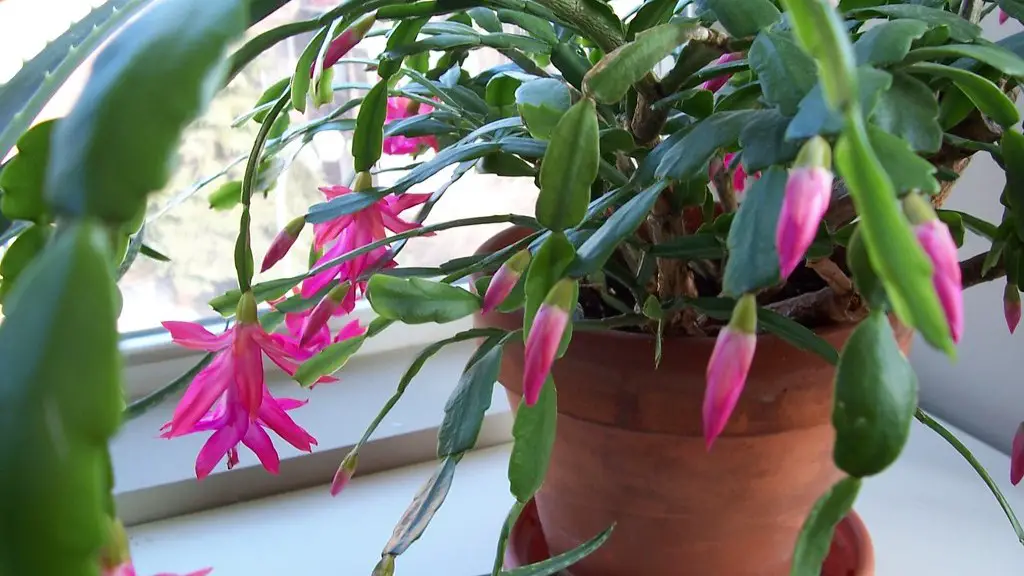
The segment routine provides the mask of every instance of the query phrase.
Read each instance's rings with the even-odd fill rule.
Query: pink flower
[[[435,137],[431,135],[425,136],[411,137],[397,136],[386,137],[383,142],[383,152],[390,155],[404,155],[409,154],[416,155],[428,148],[439,149],[439,145]],[[428,113],[432,110],[431,106],[402,97],[389,97],[387,103],[386,122],[397,120]]]
[[[713,184],[716,177],[720,170],[733,170],[732,177],[732,186],[734,194],[740,198],[745,191],[747,186],[748,176],[738,157],[738,153],[726,153],[721,161],[714,160],[709,166],[709,178]],[[755,180],[761,178],[761,173],[757,172],[751,177]]]
[[[354,47],[360,42],[375,22],[375,14],[369,14],[361,18],[354,23],[330,43],[326,52],[323,64],[323,69],[327,69],[332,67]],[[314,61],[310,68],[310,77],[314,77],[316,64]]]
[[[399,213],[425,202],[430,194],[405,194],[388,196],[361,210],[321,224],[314,225],[314,250],[325,250],[317,262],[317,266],[386,237],[386,230],[399,233],[418,228],[419,224],[406,221],[400,218]],[[360,275],[379,263],[389,250],[382,246],[307,278],[303,283],[301,292],[304,298],[310,298],[336,278],[352,282],[352,287],[339,308],[346,313],[353,309],[357,297],[365,291],[366,280],[359,281]],[[329,199],[351,193],[351,189],[341,186],[319,188]]]
[[[723,431],[744,387],[756,348],[756,324],[757,306],[753,295],[745,295],[736,303],[730,323],[720,331],[706,370],[706,387],[702,410],[702,417],[706,446],[709,451],[714,441]]]
[[[112,568],[103,568],[101,576],[137,576],[136,570],[130,560],[120,565]],[[212,567],[182,575],[180,576],[206,576],[212,572]],[[153,576],[178,576],[178,575],[170,573],[160,573]]]
[[[350,283],[346,282],[334,288],[317,304],[309,314],[302,328],[300,340],[300,345],[307,346],[314,338],[322,333],[322,329],[326,327],[329,319],[337,314],[351,287]]]
[[[957,255],[957,247],[947,226],[936,218],[919,223],[914,228],[917,239],[931,261],[933,268],[933,283],[946,316],[954,343],[959,342],[962,334],[964,321],[961,272]]]
[[[221,335],[214,335],[198,324],[186,322],[163,322],[175,343],[185,347],[215,353],[214,359],[192,381],[176,408],[170,421],[162,428],[165,439],[201,431],[214,431],[197,456],[196,473],[198,478],[206,477],[221,458],[227,455],[229,468],[237,462],[237,444],[241,442],[255,452],[266,469],[272,472],[277,472],[278,455],[264,427],[268,427],[298,449],[309,451],[316,441],[286,415],[285,411],[301,406],[303,402],[286,399],[277,400],[271,396],[265,385],[262,358],[264,354],[289,375],[293,375],[297,368],[296,359],[258,324],[255,300],[250,292],[240,298],[237,310],[237,323]]]
[[[334,496],[338,495],[347,485],[353,476],[358,465],[358,453],[354,451],[348,454],[343,460],[332,480],[330,490],[330,494]]]
[[[305,221],[304,217],[298,217],[289,222],[277,235],[273,240],[265,256],[261,266],[261,272],[265,272],[284,257],[294,244],[305,225]]]
[[[1018,288],[1012,284],[1007,283],[1004,292],[1004,316],[1010,333],[1013,334],[1021,319],[1021,300]]]
[[[699,87],[701,89],[716,92],[726,85],[732,76],[732,74],[723,74],[702,83]],[[739,52],[724,54],[711,63],[714,65],[721,65],[741,59],[743,54]]]
[[[1001,25],[1006,23],[1009,18],[1009,14],[1004,11],[1003,9],[999,9],[998,19],[998,23]]]
[[[337,334],[332,337],[329,325],[325,324],[314,333],[305,344],[301,343],[301,338],[309,319],[310,311],[285,313],[286,332],[272,334],[271,338],[298,362],[304,362],[328,346],[338,342],[363,335],[366,331],[366,327],[361,326],[358,319],[349,322],[339,330]],[[324,383],[338,381],[333,376],[324,376],[317,383]]]
[[[799,264],[815,238],[821,221],[830,204],[833,175],[826,167],[798,167],[791,170],[786,184],[784,197],[776,229],[776,245],[779,256],[780,271],[782,278],[787,278]]]
[[[568,322],[570,311],[574,305],[573,298],[575,294],[575,282],[567,279],[558,282],[550,291],[534,317],[525,346],[523,393],[526,405],[531,406],[536,403],[556,357]]]
[[[530,263],[531,257],[530,251],[524,249],[513,256],[502,265],[491,280],[483,299],[482,313],[487,313],[499,306],[510,294],[518,283],[519,279]]]
[[[1024,423],[1020,423],[1012,442],[1010,480],[1013,485],[1017,485],[1024,476]]]

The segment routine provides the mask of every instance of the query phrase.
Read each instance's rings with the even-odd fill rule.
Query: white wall
[[[1024,326],[1013,336],[1009,335],[1002,315],[1002,293],[1005,283],[998,281],[969,288],[964,297],[966,323],[957,360],[953,363],[931,348],[919,337],[910,356],[920,380],[922,406],[967,432],[1008,453],[1014,432],[1024,417]],[[998,199],[1004,184],[1004,175],[987,153],[978,153],[972,161],[944,208],[970,212],[998,225],[1003,215]],[[1013,20],[1000,27],[993,13],[984,23],[986,38],[996,40],[1021,30],[1021,26]],[[991,243],[969,233],[960,254],[963,259],[987,250]]]

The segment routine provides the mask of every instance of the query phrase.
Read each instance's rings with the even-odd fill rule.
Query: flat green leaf
[[[739,38],[751,36],[781,20],[781,14],[777,7],[769,0],[705,0],[706,5],[729,34]]]
[[[639,33],[633,41],[625,44],[608,54],[586,74],[583,80],[583,92],[602,103],[611,104],[622,99],[631,86],[651,71],[661,60],[670,55],[675,48],[689,40],[703,30],[691,22],[676,22],[658,26]]]
[[[169,176],[169,159],[176,148],[182,131],[204,108],[226,72],[225,49],[246,27],[246,1],[181,0],[158,4],[137,18],[108,45],[96,59],[93,71],[72,111],[58,123],[51,138],[51,160],[47,175],[47,197],[56,212],[74,216],[92,215],[110,223],[128,221],[144,206],[148,193],[163,188]]]
[[[496,108],[502,117],[512,116],[516,114],[516,104],[515,95],[516,91],[522,83],[519,79],[505,75],[496,75],[487,82],[485,93],[485,100],[487,104]]]
[[[575,564],[595,551],[611,536],[614,526],[611,526],[590,540],[571,550],[548,559],[529,565],[502,572],[500,576],[551,576],[556,575]]]
[[[423,26],[428,22],[429,18],[406,18],[396,25],[389,34],[385,52],[378,67],[378,74],[383,79],[388,80],[401,69],[403,57],[391,52],[400,47],[414,42]]]
[[[627,29],[627,39],[632,40],[639,33],[643,31],[666,22],[672,16],[674,8],[676,4],[676,0],[647,0],[640,8],[629,22]]]
[[[748,173],[754,173],[775,164],[786,164],[794,159],[799,151],[799,143],[786,138],[786,133],[792,119],[782,115],[774,110],[761,110],[752,115],[752,119],[743,127],[739,137],[742,164]]]
[[[393,534],[385,546],[383,554],[397,556],[406,551],[411,544],[418,540],[437,511],[443,503],[449,491],[454,476],[455,468],[462,455],[458,454],[446,458],[430,478],[420,489],[396,526]]]
[[[589,201],[591,185],[597,176],[599,161],[599,133],[596,109],[593,100],[581,99],[562,116],[551,135],[551,139],[540,168],[540,191],[536,205],[536,217],[544,226],[553,230],[563,230],[576,225],[584,218]]]
[[[709,159],[721,147],[730,145],[736,142],[740,133],[750,120],[756,115],[758,111],[743,110],[716,113],[703,120],[687,133],[676,141],[668,138],[663,145],[673,142],[662,154],[655,173],[656,178],[667,178],[675,180],[687,180],[701,175]]]
[[[928,24],[919,20],[909,19],[900,19],[881,23],[865,32],[854,44],[853,48],[857,58],[858,65],[872,64],[877,65],[885,65],[892,64],[902,61],[909,51],[914,40],[921,38],[929,28]]]
[[[382,317],[403,322],[407,324],[438,323],[450,322],[469,315],[480,309],[480,298],[465,289],[447,284],[418,278],[399,278],[378,274],[370,279],[367,292],[372,308]]]
[[[958,248],[963,246],[966,230],[963,220],[959,212],[953,211],[947,211],[937,210],[936,212],[940,221],[946,224],[955,243]]]
[[[497,15],[500,20],[518,27],[530,34],[532,36],[548,44],[554,44],[558,42],[558,38],[554,31],[551,23],[539,17],[519,11],[513,10],[498,10]]]
[[[936,210],[941,217],[943,213],[951,213],[957,215],[966,229],[983,238],[990,240],[996,239],[997,233],[997,226],[989,222],[968,213],[951,210]],[[1020,161],[1024,162],[1024,156],[1022,156]]]
[[[940,148],[942,140],[942,130],[938,121],[939,108],[932,90],[921,81],[903,72],[894,72],[891,87],[882,94],[875,109],[872,121],[886,131],[907,141],[913,151],[927,153],[935,153]]]
[[[1000,144],[1004,160],[1006,175],[1006,184],[1005,189],[1006,199],[1015,216],[1013,220],[1016,225],[1017,233],[1020,238],[1024,239],[1024,135],[1012,130],[1006,130],[1003,134]]]
[[[805,139],[817,135],[833,135],[841,132],[845,124],[842,115],[829,107],[824,98],[823,86],[820,82],[799,102],[799,110],[786,130],[786,139]],[[890,89],[893,79],[890,73],[868,66],[862,66],[857,69],[858,77],[858,93],[861,111],[865,117],[871,117],[883,93]]]
[[[676,237],[667,242],[656,244],[650,247],[647,252],[654,256],[666,258],[677,258],[686,260],[705,259],[719,259],[725,256],[726,248],[721,240],[715,234],[696,234]]]
[[[862,481],[857,478],[848,477],[839,481],[818,499],[804,523],[797,540],[790,576],[820,576],[823,564],[831,547],[835,528],[851,509],[859,491]]]
[[[636,195],[613,213],[577,250],[576,259],[570,268],[569,275],[579,277],[592,273],[600,269],[625,238],[632,235],[647,216],[658,197],[669,184],[665,181],[659,181]]]
[[[50,237],[50,226],[34,225],[23,232],[4,250],[0,264],[0,303],[5,302],[7,295],[14,288],[19,277],[37,258],[44,248]]]
[[[797,113],[799,103],[815,85],[817,81],[816,67],[813,60],[806,54],[789,34],[772,30],[766,30],[759,33],[748,53],[748,61],[752,70],[756,72],[765,98],[768,102],[777,106],[784,115],[791,116]]]
[[[541,304],[553,286],[566,275],[566,271],[575,258],[575,250],[572,244],[564,234],[555,232],[551,234],[541,245],[532,258],[526,277],[525,285],[526,299],[524,314],[524,340],[529,331],[534,317]]]
[[[498,152],[484,157],[477,166],[478,171],[482,173],[491,174],[506,177],[534,177],[537,171],[532,165],[517,156],[503,152]]]
[[[352,192],[339,196],[328,201],[312,205],[308,210],[305,218],[308,223],[313,224],[327,222],[348,214],[352,214],[371,206],[382,198],[382,194],[375,191],[365,191],[361,192]]]
[[[0,146],[0,159],[4,158],[53,96],[78,67],[112,34],[141,9],[151,4],[153,0],[109,0],[70,26],[58,37],[50,42],[30,60],[22,64],[14,76],[0,87]]]
[[[323,376],[329,375],[341,369],[347,362],[361,347],[365,339],[362,335],[334,343],[326,347],[314,356],[301,364],[294,374],[293,379],[305,388],[312,385]]]
[[[208,196],[209,208],[216,210],[230,210],[241,203],[241,196],[242,184],[241,180],[232,180],[221,185]]]
[[[459,380],[458,384],[445,405],[445,415],[438,432],[438,443],[437,454],[440,459],[472,449],[476,442],[487,410],[490,406],[501,363],[503,348],[503,338],[490,338],[482,344],[468,362]]]
[[[324,27],[315,35],[314,35],[297,59],[290,87],[291,106],[299,112],[304,113],[311,80],[309,72],[317,58],[326,40],[330,27]]]
[[[571,98],[568,88],[560,81],[553,78],[542,78],[523,83],[515,92],[515,100],[520,114],[531,135],[537,139],[547,140],[560,119],[571,106]]]
[[[857,290],[872,309],[884,309],[886,305],[886,295],[884,285],[871,265],[870,259],[863,239],[863,235],[855,224],[852,233],[847,243],[847,253],[846,260]]]
[[[19,138],[17,143],[18,154],[11,159],[0,173],[0,209],[7,218],[40,222],[47,220],[48,207],[44,198],[44,181],[48,163],[50,146],[50,139],[55,122],[51,120],[39,123]]]
[[[356,126],[352,139],[352,153],[354,160],[354,167],[356,171],[368,171],[379,160],[382,150],[383,130],[386,114],[388,84],[386,80],[381,80],[365,96],[360,106],[356,121]]]
[[[907,56],[906,62],[910,62],[957,57],[968,58],[988,65],[1010,76],[1019,77],[1024,76],[1024,60],[1019,57],[1011,51],[995,44],[948,44],[944,45],[924,47],[913,50]]]
[[[489,9],[480,7],[475,7],[467,10],[467,14],[471,17],[476,24],[486,31],[491,33],[502,32],[502,24],[495,12]]]
[[[917,328],[929,343],[949,353],[954,350],[947,323],[932,282],[932,266],[913,234],[906,217],[897,205],[895,189],[870,145],[866,131],[860,123],[854,123],[852,129],[843,134],[834,150],[835,165],[853,197],[860,219],[859,227],[864,236],[865,243],[872,267],[883,281],[891,304],[898,317],[906,324]]]
[[[5,371],[0,384],[0,490],[6,496],[0,503],[0,573],[14,575],[95,576],[98,553],[107,540],[107,522],[113,511],[112,476],[107,445],[119,426],[123,406],[121,356],[118,347],[116,289],[102,231],[89,223],[68,225],[24,273],[9,296],[0,328],[0,363]]]
[[[779,280],[779,257],[774,243],[778,219],[785,193],[787,175],[784,169],[774,166],[752,185],[738,211],[728,236],[728,258],[723,280],[723,291],[726,295],[737,296],[776,284]]]
[[[142,244],[140,248],[140,254],[149,258],[161,262],[170,262],[171,258],[156,249],[146,244]]]
[[[1020,114],[1013,102],[1001,89],[988,79],[963,69],[943,65],[928,63],[919,63],[911,66],[908,70],[912,73],[918,73],[947,78],[953,81],[957,86],[978,108],[981,112],[1004,127],[1009,127],[1020,121]]]
[[[811,330],[796,322],[782,315],[766,309],[760,308],[758,312],[758,325],[768,331],[778,336],[798,348],[816,354],[831,364],[835,364],[838,360],[839,356],[834,347]]]
[[[947,28],[952,39],[962,42],[970,42],[978,38],[981,34],[980,27],[960,17],[955,13],[932,7],[910,4],[890,4],[847,11],[847,16],[867,19],[876,16],[881,16],[896,19],[902,18],[922,21],[932,28],[942,26]]]
[[[936,170],[934,165],[912,151],[906,141],[890,133],[875,126],[868,126],[868,132],[871,144],[900,197],[910,191],[918,191],[930,194],[938,193],[940,188],[938,181],[934,177]]]
[[[917,381],[912,368],[900,349],[885,312],[875,311],[857,327],[843,348],[837,368],[835,399],[832,420],[837,435],[833,456],[838,467],[852,476],[861,477],[877,474],[894,462],[906,443],[917,404]]]
[[[783,0],[788,12],[788,19],[802,48],[809,54],[814,55],[820,75],[826,100],[833,109],[846,109],[848,101],[854,97],[855,61],[852,46],[848,37],[848,26],[832,6],[819,0]]]
[[[491,576],[501,576],[501,571],[504,564],[504,560],[509,536],[519,517],[527,504],[516,501],[511,506],[504,522],[503,522],[495,555]]]
[[[549,376],[542,389],[537,403],[529,407],[523,401],[518,408],[512,432],[514,441],[509,461],[508,474],[511,493],[520,502],[528,502],[533,496],[542,484],[548,468],[554,443],[557,421],[557,394],[553,379]]]

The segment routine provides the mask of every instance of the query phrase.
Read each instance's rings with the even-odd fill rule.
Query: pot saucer
[[[851,512],[836,528],[829,554],[822,567],[821,576],[874,576],[874,562],[873,549],[869,535],[861,519],[855,512]],[[550,556],[537,513],[535,504],[532,500],[523,510],[510,533],[504,560],[504,568],[511,569],[546,560]],[[572,576],[567,572],[562,572],[560,576]]]

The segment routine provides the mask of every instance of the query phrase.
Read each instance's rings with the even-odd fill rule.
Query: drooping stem
[[[250,224],[251,220],[250,211],[252,194],[258,174],[260,158],[272,127],[278,117],[290,102],[290,91],[286,91],[278,100],[274,107],[267,114],[258,132],[248,159],[242,181],[240,196],[241,196],[242,212],[240,219],[239,232],[235,247],[235,265],[240,291],[244,293],[250,290],[254,269],[251,241]]]
[[[919,407],[915,413],[915,418],[937,433],[953,447],[971,466],[986,484],[996,499],[1006,515],[1020,542],[1024,545],[1024,531],[1009,503],[987,471],[966,446],[950,431],[932,418]]]

